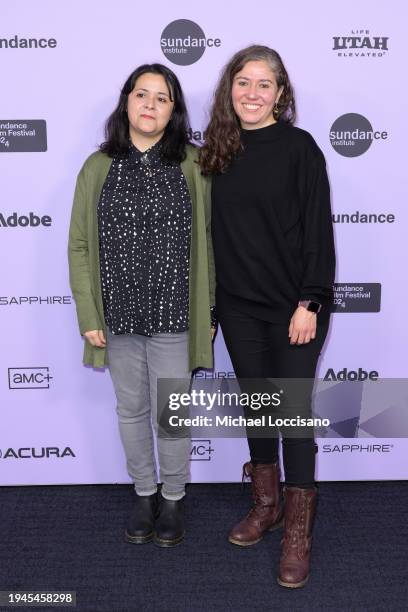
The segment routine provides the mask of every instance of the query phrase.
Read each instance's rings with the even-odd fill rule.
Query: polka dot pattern
[[[179,164],[172,164],[162,161],[159,142],[150,149],[142,153],[131,144],[127,158],[114,158],[103,188],[97,210],[99,234],[101,283],[106,323],[113,334],[138,333],[150,336],[156,333],[177,333],[188,329],[189,292],[189,267],[192,207],[188,188]]]

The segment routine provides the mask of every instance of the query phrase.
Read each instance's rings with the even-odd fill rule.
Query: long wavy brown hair
[[[205,132],[205,140],[199,154],[199,161],[203,174],[213,174],[225,172],[231,162],[242,149],[240,134],[240,122],[233,108],[231,92],[234,77],[244,66],[248,61],[265,61],[274,73],[278,87],[283,86],[283,91],[273,111],[275,119],[289,123],[294,123],[296,113],[293,89],[287,72],[280,56],[276,51],[268,47],[259,45],[252,45],[236,53],[222,71],[214,96],[209,123]]]

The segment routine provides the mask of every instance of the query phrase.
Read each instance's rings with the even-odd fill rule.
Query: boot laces
[[[245,480],[252,481],[252,495],[253,505],[250,509],[246,517],[248,518],[257,513],[263,505],[259,503],[260,498],[265,495],[265,491],[262,485],[262,480],[258,478],[254,480],[252,476],[254,468],[249,462],[243,465],[242,482],[242,491],[244,488]]]
[[[297,547],[300,543],[304,536],[305,516],[307,508],[307,499],[303,496],[299,496],[295,509],[294,515],[290,525],[288,527],[287,532],[285,529],[284,541],[288,547]]]

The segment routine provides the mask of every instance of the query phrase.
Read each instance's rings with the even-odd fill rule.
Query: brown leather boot
[[[243,465],[243,478],[246,476],[250,477],[252,482],[252,496],[254,505],[245,518],[232,529],[229,535],[229,541],[234,544],[242,546],[247,546],[255,544],[260,541],[267,530],[271,531],[281,526],[283,522],[283,510],[280,489],[280,471],[278,463],[272,464],[258,464],[254,465],[249,462]]]
[[[284,516],[285,523],[284,530],[278,580],[279,585],[290,588],[298,588],[304,586],[309,576],[310,560],[312,540],[312,531],[317,501],[317,488],[305,489],[294,487],[285,487],[284,492],[285,507]]]

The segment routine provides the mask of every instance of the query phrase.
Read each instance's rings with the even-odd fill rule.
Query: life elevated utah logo
[[[184,66],[193,64],[201,58],[207,47],[221,47],[221,40],[218,38],[207,38],[201,27],[196,23],[190,20],[184,19],[180,19],[172,22],[166,26],[162,33],[160,41],[161,48],[163,53],[168,60],[175,64]]]
[[[347,113],[337,118],[332,125],[329,134],[331,144],[337,153],[346,157],[355,157],[363,154],[369,149],[372,144],[373,140],[382,142],[388,138],[388,132],[383,130],[375,130],[368,119],[362,115],[357,113]]]
[[[374,36],[370,35],[370,30],[358,28],[352,29],[350,34],[346,36],[333,36],[333,49],[339,57],[344,57],[375,58],[384,57],[389,49],[388,45],[389,37],[381,36]]]

